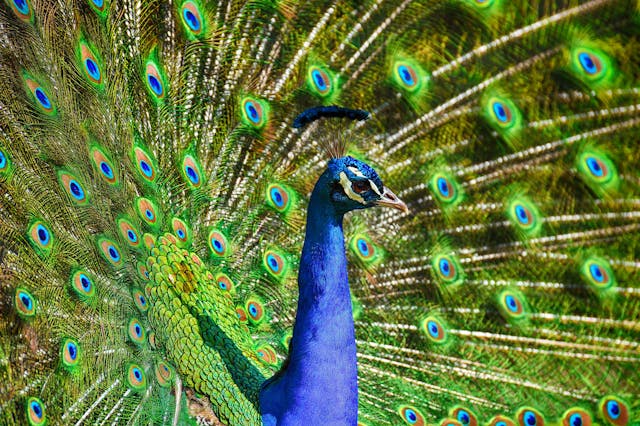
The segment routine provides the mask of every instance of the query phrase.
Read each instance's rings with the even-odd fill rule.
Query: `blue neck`
[[[260,398],[261,411],[264,425],[295,425],[336,424],[353,426],[357,425],[357,370],[355,337],[342,226],[343,214],[333,211],[329,196],[328,175],[324,174],[319,180],[312,194],[308,210],[306,236],[301,258],[298,282],[299,286],[298,310],[289,352],[288,365],[263,388]]]

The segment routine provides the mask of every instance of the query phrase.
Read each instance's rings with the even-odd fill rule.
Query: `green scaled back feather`
[[[190,0],[173,2],[130,0],[1,0],[0,15],[0,424],[260,424],[258,395],[261,384],[285,364],[297,305],[297,274],[309,194],[327,162],[326,146],[342,145],[380,170],[384,183],[409,205],[410,214],[373,209],[348,215],[344,227],[358,350],[360,424],[365,425],[538,426],[543,424],[627,426],[640,423],[640,244],[640,131],[640,5],[624,0],[506,2],[502,0],[261,2]],[[334,104],[371,111],[372,119],[364,123],[325,120],[299,131],[290,127],[296,115],[308,107]]]

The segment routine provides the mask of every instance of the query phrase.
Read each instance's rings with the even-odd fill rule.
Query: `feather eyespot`
[[[512,199],[509,203],[507,211],[507,215],[519,234],[525,237],[530,237],[536,235],[541,228],[541,223],[540,216],[534,204],[524,197],[518,197]]]
[[[209,247],[212,252],[212,254],[219,257],[223,257],[228,255],[228,242],[226,236],[219,231],[214,229],[209,234],[208,243],[209,241]]]
[[[14,10],[14,11],[21,19],[24,17],[28,17],[30,13],[30,5],[29,0],[12,0],[12,1],[11,5]]]
[[[602,63],[600,59],[595,54],[584,51],[580,51],[577,56],[580,64],[583,70],[588,74],[593,76],[602,71]]]
[[[512,113],[509,107],[504,103],[500,101],[496,100],[492,102],[492,109],[495,117],[501,124],[505,125],[509,123],[512,119]]]
[[[438,254],[434,256],[431,263],[432,269],[435,273],[437,280],[444,284],[451,285],[461,283],[464,278],[461,267],[458,260],[455,256]]]
[[[193,188],[199,188],[202,184],[201,169],[198,163],[195,158],[191,155],[185,155],[185,156],[182,162],[182,167],[183,175],[186,179],[187,183]]]
[[[490,96],[485,102],[484,111],[485,115],[492,126],[496,128],[502,134],[506,136],[515,134],[521,127],[522,121],[522,115],[514,103],[509,98],[494,96]]]
[[[52,109],[51,108],[51,104],[49,99],[44,90],[40,87],[39,87],[34,90],[34,93],[41,106],[46,110]]]
[[[102,254],[106,260],[114,266],[120,266],[122,263],[122,258],[119,249],[114,242],[106,238],[101,238],[97,241]]]
[[[35,299],[28,290],[20,287],[16,289],[14,297],[14,306],[19,316],[26,319],[32,317],[36,314],[36,303]]]
[[[71,276],[71,287],[77,295],[82,299],[87,299],[92,297],[95,293],[95,287],[91,278],[88,273],[83,270],[76,270]]]
[[[279,184],[271,184],[267,189],[267,200],[268,204],[275,208],[278,212],[285,212],[289,209],[290,205],[290,197],[288,191]]]
[[[600,284],[606,284],[610,281],[608,275],[604,269],[599,265],[595,263],[591,263],[589,266],[589,271],[591,276],[594,280]]]
[[[220,290],[231,292],[234,290],[234,285],[233,281],[225,274],[221,273],[216,276],[216,282]]]
[[[136,364],[129,364],[127,371],[127,381],[130,388],[135,391],[140,391],[145,389],[147,384],[146,380],[146,376],[144,372],[141,367]]]
[[[422,414],[418,409],[412,406],[402,406],[398,409],[398,413],[405,423],[412,426],[424,426],[425,424],[424,416]]]
[[[203,27],[201,14],[199,9],[195,3],[191,1],[187,1],[182,5],[181,10],[181,17],[184,24],[189,31],[191,33],[196,36],[201,35]]]
[[[28,232],[29,239],[32,245],[39,254],[43,256],[49,255],[53,246],[54,238],[53,234],[47,224],[40,220],[36,220],[31,225]]]
[[[172,218],[172,226],[173,232],[181,243],[187,243],[190,239],[190,232],[185,222],[178,218]]]
[[[439,193],[443,199],[451,199],[455,195],[453,186],[451,184],[447,179],[443,177],[438,177],[436,186]]]
[[[263,263],[268,273],[279,280],[283,277],[287,267],[282,255],[274,250],[266,250],[263,256]]]
[[[536,410],[532,408],[526,407],[519,410],[518,411],[516,416],[520,425],[521,426],[544,426],[545,420],[543,416]]]
[[[165,97],[165,93],[164,80],[161,73],[159,68],[153,61],[149,60],[146,65],[145,70],[145,78],[147,86],[149,90],[153,97],[157,100],[161,100]]]
[[[577,156],[576,163],[577,169],[581,177],[599,197],[607,195],[612,196],[618,188],[620,179],[615,165],[605,153],[597,149],[587,148]]]
[[[45,89],[37,82],[31,78],[25,77],[25,82],[32,95],[36,102],[38,107],[47,115],[53,115],[56,111],[54,105],[51,100]]]
[[[31,397],[27,399],[26,407],[27,417],[28,421],[31,426],[42,425],[46,424],[46,420],[47,420],[44,406],[41,400],[35,397]]]
[[[525,301],[524,296],[513,290],[504,290],[498,297],[498,309],[506,321],[519,321],[526,318]]]
[[[136,200],[136,206],[139,217],[146,223],[153,228],[155,228],[159,225],[158,210],[154,202],[147,198],[141,197]]]
[[[122,236],[129,245],[134,248],[140,246],[140,240],[139,233],[131,222],[125,218],[120,218],[117,222],[120,232]]]
[[[254,123],[259,123],[260,119],[261,109],[259,105],[256,106],[256,104],[250,101],[246,101],[244,107],[245,105],[245,114],[246,112],[248,118]]]
[[[149,182],[153,182],[156,177],[156,169],[153,161],[148,153],[144,151],[141,147],[135,146],[133,152],[137,169],[143,178]]]
[[[368,235],[364,234],[356,234],[351,238],[350,243],[350,248],[356,255],[359,259],[367,264],[372,264],[380,260],[382,256],[381,250],[378,249],[372,242]]]
[[[597,84],[602,84],[606,76],[611,76],[612,64],[610,59],[606,54],[599,50],[593,49],[586,47],[576,47],[571,50],[571,61],[573,70],[578,77],[584,80],[588,83]]]
[[[431,191],[438,201],[442,203],[445,207],[454,205],[461,200],[459,186],[451,176],[443,173],[437,173],[429,180],[429,186]]]
[[[374,254],[375,249],[374,248],[372,244],[366,239],[362,237],[357,239],[356,243],[358,248],[358,251],[362,258],[366,259],[372,257]]]
[[[615,282],[615,277],[608,261],[602,258],[594,256],[590,256],[586,261],[584,261],[580,270],[581,274],[586,281],[594,290],[598,290],[600,291],[608,289],[614,286]]]
[[[171,386],[171,382],[172,382],[175,375],[175,369],[165,361],[161,361],[156,364],[155,369],[155,375],[159,385],[163,387],[167,387]]]
[[[333,87],[331,78],[328,71],[318,66],[313,66],[309,68],[308,75],[308,82],[309,86],[313,92],[321,97],[328,97],[332,92]]]
[[[527,226],[531,224],[533,219],[531,213],[527,208],[522,205],[518,204],[516,204],[514,208],[515,212],[515,216],[522,226]]]
[[[312,77],[316,87],[320,93],[324,93],[329,90],[330,83],[328,80],[328,76],[322,71],[317,69],[312,71]]]
[[[445,342],[447,335],[446,330],[441,321],[433,316],[427,316],[422,322],[422,329],[427,337],[430,341],[437,344],[441,344]]]
[[[443,257],[438,260],[438,269],[441,275],[445,280],[449,280],[455,277],[456,271],[454,264],[448,259]]]
[[[571,408],[564,413],[562,419],[562,426],[592,426],[592,419],[590,414],[584,410],[580,408]]]
[[[62,363],[66,369],[73,369],[79,364],[80,360],[80,348],[78,343],[75,339],[67,338],[63,340],[61,347],[61,355]]]
[[[608,395],[600,400],[599,405],[600,416],[610,424],[617,426],[626,426],[629,422],[629,406],[621,399],[613,395]]]
[[[273,253],[269,253],[266,257],[267,263],[269,268],[273,273],[277,274],[280,272],[281,268],[281,264],[282,262],[278,255]]]
[[[418,77],[416,72],[414,68],[410,65],[406,63],[400,62],[396,64],[395,71],[399,79],[402,84],[407,90],[412,91],[416,89],[418,85]]]
[[[29,239],[34,247],[39,253],[44,255],[48,254],[51,250],[53,243],[54,238],[47,224],[42,221],[38,220],[33,222],[29,229],[28,233]]]
[[[606,404],[607,415],[612,419],[618,419],[620,415],[620,411],[619,404],[618,402],[613,400],[608,400]]]
[[[96,82],[99,83],[101,78],[101,74],[97,64],[93,58],[87,58],[84,62],[86,70],[91,79]]]
[[[96,169],[104,180],[111,185],[115,185],[117,183],[117,179],[115,173],[111,160],[107,156],[99,147],[93,146],[91,149],[90,154]]]
[[[109,181],[113,180],[114,176],[112,168],[109,163],[105,162],[106,161],[101,161],[99,165],[101,172],[104,176]]]
[[[469,410],[461,407],[453,408],[450,413],[451,417],[455,418],[462,426],[477,426],[478,424],[477,416]]]
[[[518,301],[517,300],[513,295],[507,294],[505,297],[505,305],[509,311],[510,311],[517,314],[521,312],[522,312],[522,308]]]
[[[592,156],[588,156],[585,161],[588,168],[591,173],[595,178],[600,179],[604,176],[608,174],[607,166],[600,160]]]
[[[262,128],[266,123],[266,103],[252,98],[248,97],[243,99],[241,103],[242,107],[242,113],[243,121],[248,124],[256,128]]]
[[[260,359],[264,363],[272,366],[277,364],[277,355],[274,349],[269,345],[260,345],[256,350],[256,353]]]
[[[595,152],[585,152],[580,156],[581,162],[578,167],[579,171],[581,171],[584,177],[600,185],[606,184],[612,182],[615,176],[615,169],[612,162],[603,154]]]
[[[88,80],[95,86],[100,86],[103,84],[103,80],[99,61],[96,55],[88,44],[84,42],[80,42],[79,53],[79,59],[81,64],[81,68]]]
[[[443,335],[443,332],[440,326],[437,322],[433,321],[429,321],[426,325],[429,334],[432,338],[437,340],[441,340]]]
[[[128,333],[129,337],[133,343],[139,345],[143,344],[146,340],[146,333],[139,320],[133,318],[129,321],[128,328]]]
[[[32,23],[34,18],[33,11],[31,5],[30,0],[13,0],[9,3],[14,13],[18,18],[24,22]]]
[[[60,172],[58,177],[63,188],[72,201],[79,205],[83,205],[87,204],[88,198],[82,186],[79,182],[77,178],[70,174],[65,172]]]
[[[253,324],[257,324],[261,322],[263,318],[264,313],[264,309],[263,305],[259,300],[255,298],[250,298],[245,305],[245,309],[248,314],[248,318]]]
[[[248,321],[248,316],[246,311],[244,308],[244,307],[239,306],[237,307],[236,308],[236,314],[238,318],[241,323],[247,323]]]
[[[140,311],[144,313],[148,310],[148,303],[146,298],[142,291],[138,290],[133,291],[133,296],[134,302],[136,306]]]

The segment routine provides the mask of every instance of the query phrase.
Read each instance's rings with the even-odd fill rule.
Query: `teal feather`
[[[358,358],[358,422],[363,425],[605,425],[622,426],[640,424],[640,255],[640,171],[639,125],[640,5],[626,0],[508,2],[499,0],[320,2],[272,1],[2,0],[0,14],[0,424],[261,424],[259,394],[263,382],[287,365],[298,301],[298,274],[310,193],[330,158],[346,154],[370,164],[409,207],[410,214],[377,208],[348,214],[343,225]],[[367,122],[325,118],[298,130],[291,127],[297,115],[308,108],[333,104],[372,112]]]

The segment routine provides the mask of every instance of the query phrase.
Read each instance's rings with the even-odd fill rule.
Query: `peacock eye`
[[[370,190],[371,188],[370,183],[367,181],[362,180],[360,181],[356,181],[352,182],[352,188],[356,193],[360,194]]]

